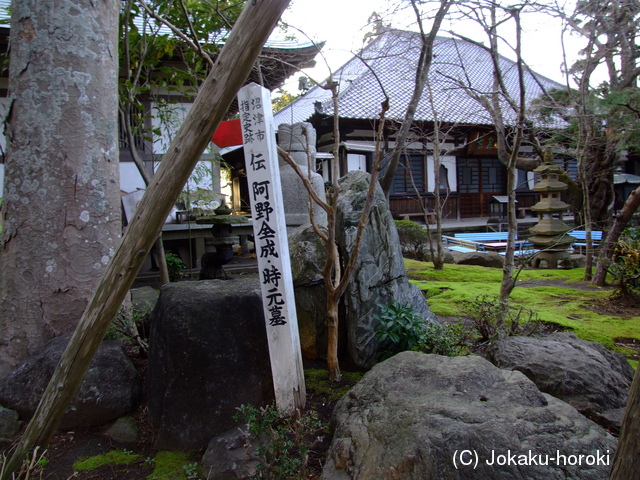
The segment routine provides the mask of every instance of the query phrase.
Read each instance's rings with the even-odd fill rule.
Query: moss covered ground
[[[577,336],[586,340],[600,342],[609,348],[624,353],[631,359],[639,352],[620,345],[619,339],[634,339],[640,343],[640,310],[628,307],[623,309],[612,300],[613,289],[609,287],[599,288],[583,281],[584,269],[561,270],[525,269],[519,275],[517,285],[511,293],[512,301],[525,306],[537,313],[539,319],[573,331]],[[405,260],[408,276],[424,293],[431,309],[435,315],[464,318],[466,306],[481,295],[498,295],[503,270],[476,266],[446,264],[443,270],[435,270],[432,263]],[[638,363],[631,360],[635,367]]]

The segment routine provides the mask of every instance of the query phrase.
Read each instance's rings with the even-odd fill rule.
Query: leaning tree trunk
[[[2,212],[5,218],[0,254],[0,377],[4,377],[19,362],[50,338],[73,331],[119,241],[121,226],[118,167],[117,120],[118,2],[114,0],[95,2],[88,0],[74,0],[62,3],[51,0],[21,0],[12,4],[9,96],[11,103],[6,132],[8,148],[5,166],[5,186]]]
[[[609,231],[604,241],[600,247],[596,269],[592,282],[594,285],[603,286],[605,282],[607,270],[607,261],[611,258],[614,247],[623,231],[631,219],[633,215],[640,206],[640,186],[630,194],[620,212],[616,218],[612,227]]]

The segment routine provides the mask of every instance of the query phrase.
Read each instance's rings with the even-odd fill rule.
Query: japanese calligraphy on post
[[[239,90],[238,101],[251,206],[255,244],[274,386],[277,406],[283,411],[304,407],[305,399],[305,387],[288,244],[275,137],[275,129],[271,107],[270,92],[257,84],[252,83]]]

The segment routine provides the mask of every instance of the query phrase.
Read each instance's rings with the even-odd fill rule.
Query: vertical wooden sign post
[[[239,90],[238,99],[243,138],[245,161],[250,195],[256,253],[257,257],[276,403],[279,409],[284,412],[305,408],[306,394],[289,253],[275,132],[270,95],[268,90],[252,82]]]

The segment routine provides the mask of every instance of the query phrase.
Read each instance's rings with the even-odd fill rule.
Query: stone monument
[[[323,177],[314,171],[316,156],[316,131],[309,123],[298,123],[293,125],[281,124],[278,128],[278,146],[288,152],[303,173],[309,180],[315,192],[325,201],[326,197]],[[280,157],[280,175],[282,187],[287,231],[290,233],[300,226],[310,222],[310,201],[308,193],[302,181],[292,167]],[[326,226],[327,222],[326,212],[319,206],[314,203],[312,212],[316,223],[321,226]]]
[[[211,224],[212,237],[205,240],[205,247],[214,247],[214,251],[208,251],[203,254],[201,260],[201,269],[199,277],[200,280],[216,279],[229,279],[223,267],[226,264],[233,258],[233,244],[238,242],[238,237],[232,234],[232,224],[248,223],[248,219],[240,215],[230,215],[231,210],[223,203],[219,208],[215,210],[215,215],[210,215],[199,218],[195,223],[202,224]]]

